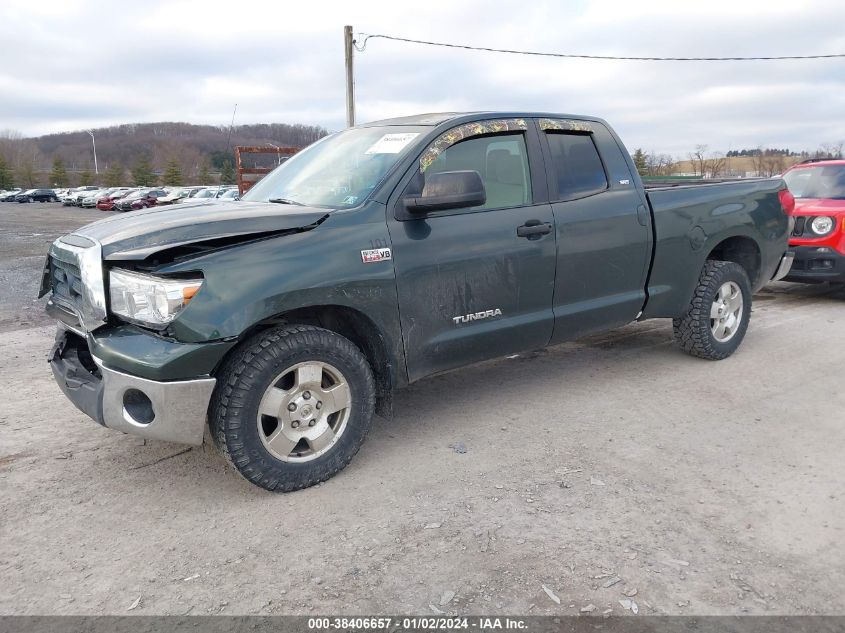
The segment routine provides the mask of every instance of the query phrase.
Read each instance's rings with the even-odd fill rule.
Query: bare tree
[[[704,144],[695,145],[695,150],[690,155],[690,160],[696,175],[700,175],[704,178],[706,165],[706,156],[708,149],[708,145]]]
[[[674,167],[674,162],[671,156],[667,154],[658,154],[652,151],[644,155],[645,171],[648,176],[665,176],[670,175]]]
[[[752,162],[754,169],[755,175],[759,177],[770,177],[782,173],[787,166],[787,159],[784,153],[779,150],[774,150],[767,148],[758,147],[755,153],[752,157]]]
[[[756,176],[763,176],[766,170],[764,151],[762,147],[758,147],[756,151],[752,156],[752,164]]]
[[[786,166],[786,161],[784,155],[771,153],[763,157],[763,171],[762,175],[769,177],[777,175],[783,172]]]
[[[33,187],[47,181],[48,162],[33,139],[25,138],[16,130],[6,130],[0,131],[0,152],[6,159],[8,165],[14,172],[21,185]]]
[[[845,148],[845,141],[841,140],[837,142],[830,142],[821,144],[818,151],[816,153],[818,158],[843,159],[843,148]]]
[[[709,178],[717,178],[722,175],[725,170],[726,162],[726,158],[724,154],[718,153],[714,153],[708,158],[704,160],[702,177]]]

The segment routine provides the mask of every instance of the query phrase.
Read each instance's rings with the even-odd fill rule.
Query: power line
[[[364,38],[359,45],[357,39],[353,43],[359,52],[363,52],[366,48],[367,42],[371,39],[383,39],[407,43],[467,50],[511,54],[547,57],[600,60],[687,62],[694,61],[759,61],[845,58],[845,53],[814,55],[758,56],[718,57],[667,57],[645,56],[619,56],[542,52],[505,49],[420,40],[381,34],[374,34],[358,33]]]

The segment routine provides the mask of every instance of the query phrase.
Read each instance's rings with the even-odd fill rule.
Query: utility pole
[[[353,27],[347,24],[344,28],[345,71],[346,69],[346,110],[347,126],[352,128],[355,124],[354,82],[353,61],[354,46],[353,33]]]
[[[96,151],[96,147],[94,134],[92,130],[87,130],[92,139],[93,151],[95,167],[95,175],[98,175],[98,168]]]

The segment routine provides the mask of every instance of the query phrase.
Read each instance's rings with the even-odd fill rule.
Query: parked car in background
[[[72,206],[75,200],[76,192],[75,190],[68,190],[65,194],[60,197],[60,200],[63,206]]]
[[[73,206],[78,206],[81,202],[87,192],[100,189],[99,187],[88,185],[70,189],[65,196],[61,198],[62,205]]]
[[[213,199],[221,197],[226,192],[236,188],[230,186],[212,186],[201,189],[190,198],[190,201],[206,199]]]
[[[815,283],[824,281],[845,283],[845,160],[810,160],[791,167],[782,175],[795,199],[795,207],[792,212],[795,222],[789,241],[790,249],[795,255],[792,268],[786,280],[791,281]]]
[[[74,206],[82,207],[82,201],[88,196],[90,192],[96,189],[86,189],[80,191],[75,194],[74,201]]]
[[[30,189],[16,196],[15,200],[20,203],[43,202],[58,202],[58,198],[52,189]]]
[[[3,192],[0,196],[0,201],[5,202],[14,202],[17,195],[21,193],[21,189],[14,189],[12,190]]]
[[[138,190],[134,188],[123,187],[125,188],[119,188],[108,195],[100,197],[95,207],[102,210],[113,210],[116,202],[124,198],[128,195]]]
[[[177,203],[189,197],[192,189],[184,188],[175,188],[168,192],[165,196],[161,197],[157,200],[157,204],[162,205]]]
[[[219,197],[220,200],[233,201],[239,200],[240,198],[238,189],[228,189],[221,195]]]
[[[213,187],[209,188],[204,188],[194,193],[189,199],[191,202],[206,199],[212,199],[216,197],[216,193],[217,187]]]
[[[114,187],[109,189],[102,189],[89,192],[83,198],[80,206],[84,208],[94,208],[100,198],[108,195],[114,191]]]
[[[116,201],[113,208],[118,211],[128,211],[151,207],[156,205],[157,199],[166,195],[166,191],[159,189],[140,189]]]

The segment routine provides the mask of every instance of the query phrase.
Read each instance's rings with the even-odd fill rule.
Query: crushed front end
[[[110,318],[107,306],[106,276],[99,242],[81,235],[67,235],[53,242],[43,273],[40,296],[49,295],[46,310],[59,323],[56,338],[48,359],[57,384],[76,407],[103,426],[147,438],[198,445],[202,443],[208,406],[216,381],[210,374],[228,344],[192,344],[182,343],[135,325]]]

